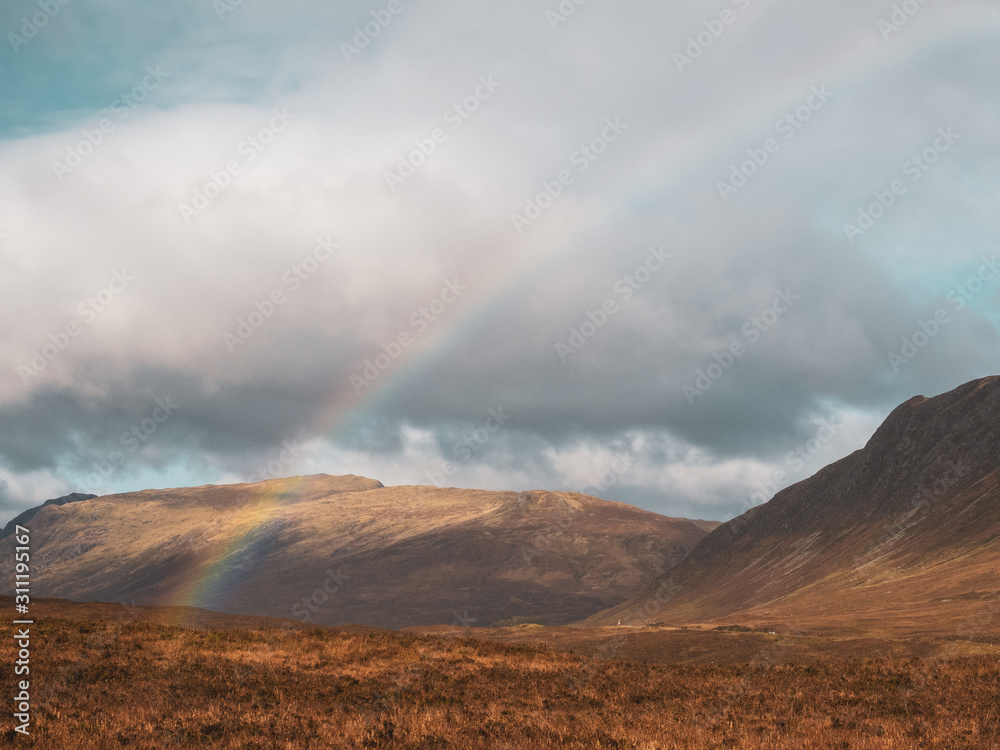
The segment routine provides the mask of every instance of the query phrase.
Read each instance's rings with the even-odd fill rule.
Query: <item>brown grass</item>
[[[807,664],[681,665],[632,663],[518,645],[374,631],[268,629],[207,631],[152,622],[49,619],[34,625],[32,676],[34,697],[33,737],[26,742],[4,727],[0,745],[67,750],[118,748],[525,748],[769,748],[947,748],[951,750],[999,747],[1000,723],[996,694],[1000,679],[1000,659],[988,655],[944,660],[830,660]],[[4,697],[13,696],[13,674],[5,667],[1,687]],[[14,663],[10,639],[3,639],[0,656],[5,665]]]

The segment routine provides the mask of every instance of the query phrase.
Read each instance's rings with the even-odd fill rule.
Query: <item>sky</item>
[[[935,395],[1000,370],[1000,50],[1000,8],[987,0],[840,2],[581,0],[491,3],[199,0],[147,5],[98,0],[13,0],[0,15],[0,522],[53,496],[241,482],[314,473],[365,475],[384,483],[583,492],[674,516],[727,520],[862,446],[892,409],[914,395]]]

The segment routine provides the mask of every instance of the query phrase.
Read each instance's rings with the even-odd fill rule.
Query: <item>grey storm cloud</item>
[[[740,0],[709,8],[695,2],[468,5],[401,2],[389,19],[379,4],[326,5],[303,0],[276,8],[241,4],[220,15],[210,3],[183,3],[122,17],[110,2],[68,7],[23,48],[5,51],[0,132],[0,310],[0,485],[9,511],[56,493],[248,480],[263,471],[369,473],[387,483],[425,483],[434,477],[465,486],[583,490],[667,513],[725,518],[740,511],[790,452],[815,436],[819,418],[844,424],[804,472],[861,446],[890,408],[917,393],[931,395],[998,370],[997,283],[983,274],[998,250],[996,33],[1000,14],[985,1],[927,4],[890,31],[893,3],[787,4]],[[491,408],[510,411],[510,423],[477,443]],[[169,396],[180,406],[161,423],[150,415]],[[611,482],[598,481],[624,455],[630,468]],[[148,68],[164,71],[157,88],[139,92]],[[97,471],[115,451],[124,455],[113,471]],[[125,117],[113,106],[123,95],[135,98]],[[6,10],[0,28],[17,27],[20,16]]]

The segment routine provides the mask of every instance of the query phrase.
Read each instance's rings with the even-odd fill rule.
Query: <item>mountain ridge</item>
[[[47,500],[40,505],[28,509],[22,512],[9,521],[0,532],[0,540],[14,533],[14,531],[17,525],[24,525],[31,521],[43,508],[53,505],[63,505],[90,499],[97,497],[97,495],[81,493],[72,493],[56,498]]]
[[[875,622],[892,607],[908,608],[907,622],[946,623],[954,628],[983,607],[937,607],[926,593],[938,592],[943,604],[952,604],[961,595],[990,597],[997,586],[985,575],[990,565],[1000,563],[1000,377],[994,376],[972,381],[933,398],[915,396],[894,409],[864,447],[775,495],[771,500],[718,527],[701,541],[686,559],[634,599],[585,620],[596,626],[634,618],[686,622],[734,620],[741,622],[845,620],[848,614]],[[670,596],[663,597],[664,582],[669,581]]]
[[[41,596],[151,604],[195,604],[224,613],[306,617],[323,624],[361,622],[384,627],[451,623],[462,617],[482,624],[517,617],[562,624],[584,617],[638,593],[646,582],[681,560],[713,523],[670,518],[630,506],[572,493],[536,490],[518,493],[423,486],[386,487],[376,480],[353,476],[314,475],[254,483],[125,493],[39,509],[32,529],[33,593]]]

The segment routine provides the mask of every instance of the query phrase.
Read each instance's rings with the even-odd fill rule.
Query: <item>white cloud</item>
[[[0,93],[21,116],[0,144],[0,301],[0,463],[12,494],[31,499],[74,482],[92,458],[67,436],[80,435],[103,447],[144,413],[152,397],[170,391],[188,407],[120,482],[231,481],[296,434],[317,442],[309,468],[369,474],[389,483],[418,480],[448,455],[442,445],[500,403],[517,415],[517,426],[485,459],[463,463],[454,481],[488,487],[579,486],[629,438],[647,440],[649,454],[628,476],[627,498],[651,507],[726,515],[809,434],[808,417],[825,409],[861,417],[828,448],[831,459],[858,446],[879,416],[920,389],[930,395],[997,369],[996,296],[983,295],[898,376],[885,357],[939,302],[941,279],[961,276],[1000,239],[996,192],[998,92],[990,71],[998,16],[984,1],[925,7],[891,41],[881,40],[876,22],[889,10],[860,3],[787,5],[756,2],[681,73],[671,58],[715,16],[696,3],[630,2],[585,4],[554,32],[537,4],[462,7],[411,3],[349,64],[338,47],[372,9],[299,2],[275,10],[243,5],[223,20],[188,8],[157,11],[157,34],[133,37],[112,56],[88,30],[107,8],[65,14],[66,38],[41,38],[27,50],[58,72],[65,63],[50,44],[72,41],[75,58],[98,70],[84,86],[41,103],[32,85]],[[943,126],[963,137],[857,244],[848,243],[841,228]],[[663,245],[674,257],[570,362],[561,363],[553,348],[640,262],[651,245]],[[51,168],[148,64],[162,64],[169,77],[60,183]],[[694,406],[681,392],[784,288],[802,297]],[[718,197],[717,182],[776,131],[775,124],[823,84],[834,93],[728,202]],[[415,341],[361,399],[349,379],[402,333]],[[509,219],[565,170],[573,183],[520,235]],[[469,288],[433,325],[418,331],[410,319],[453,278]],[[223,339],[277,288],[286,298],[233,354]],[[395,192],[384,176],[439,127],[446,136]],[[294,290],[284,276],[328,234],[340,248]],[[20,368],[72,322],[82,330],[26,385]],[[77,310],[123,269],[136,278],[91,320]],[[492,76],[499,83],[456,128],[446,116]],[[188,223],[178,209],[213,180],[229,183]],[[628,124],[619,139],[592,147],[609,117]],[[285,128],[260,150],[249,141],[275,123]],[[240,174],[217,178],[234,160]]]

